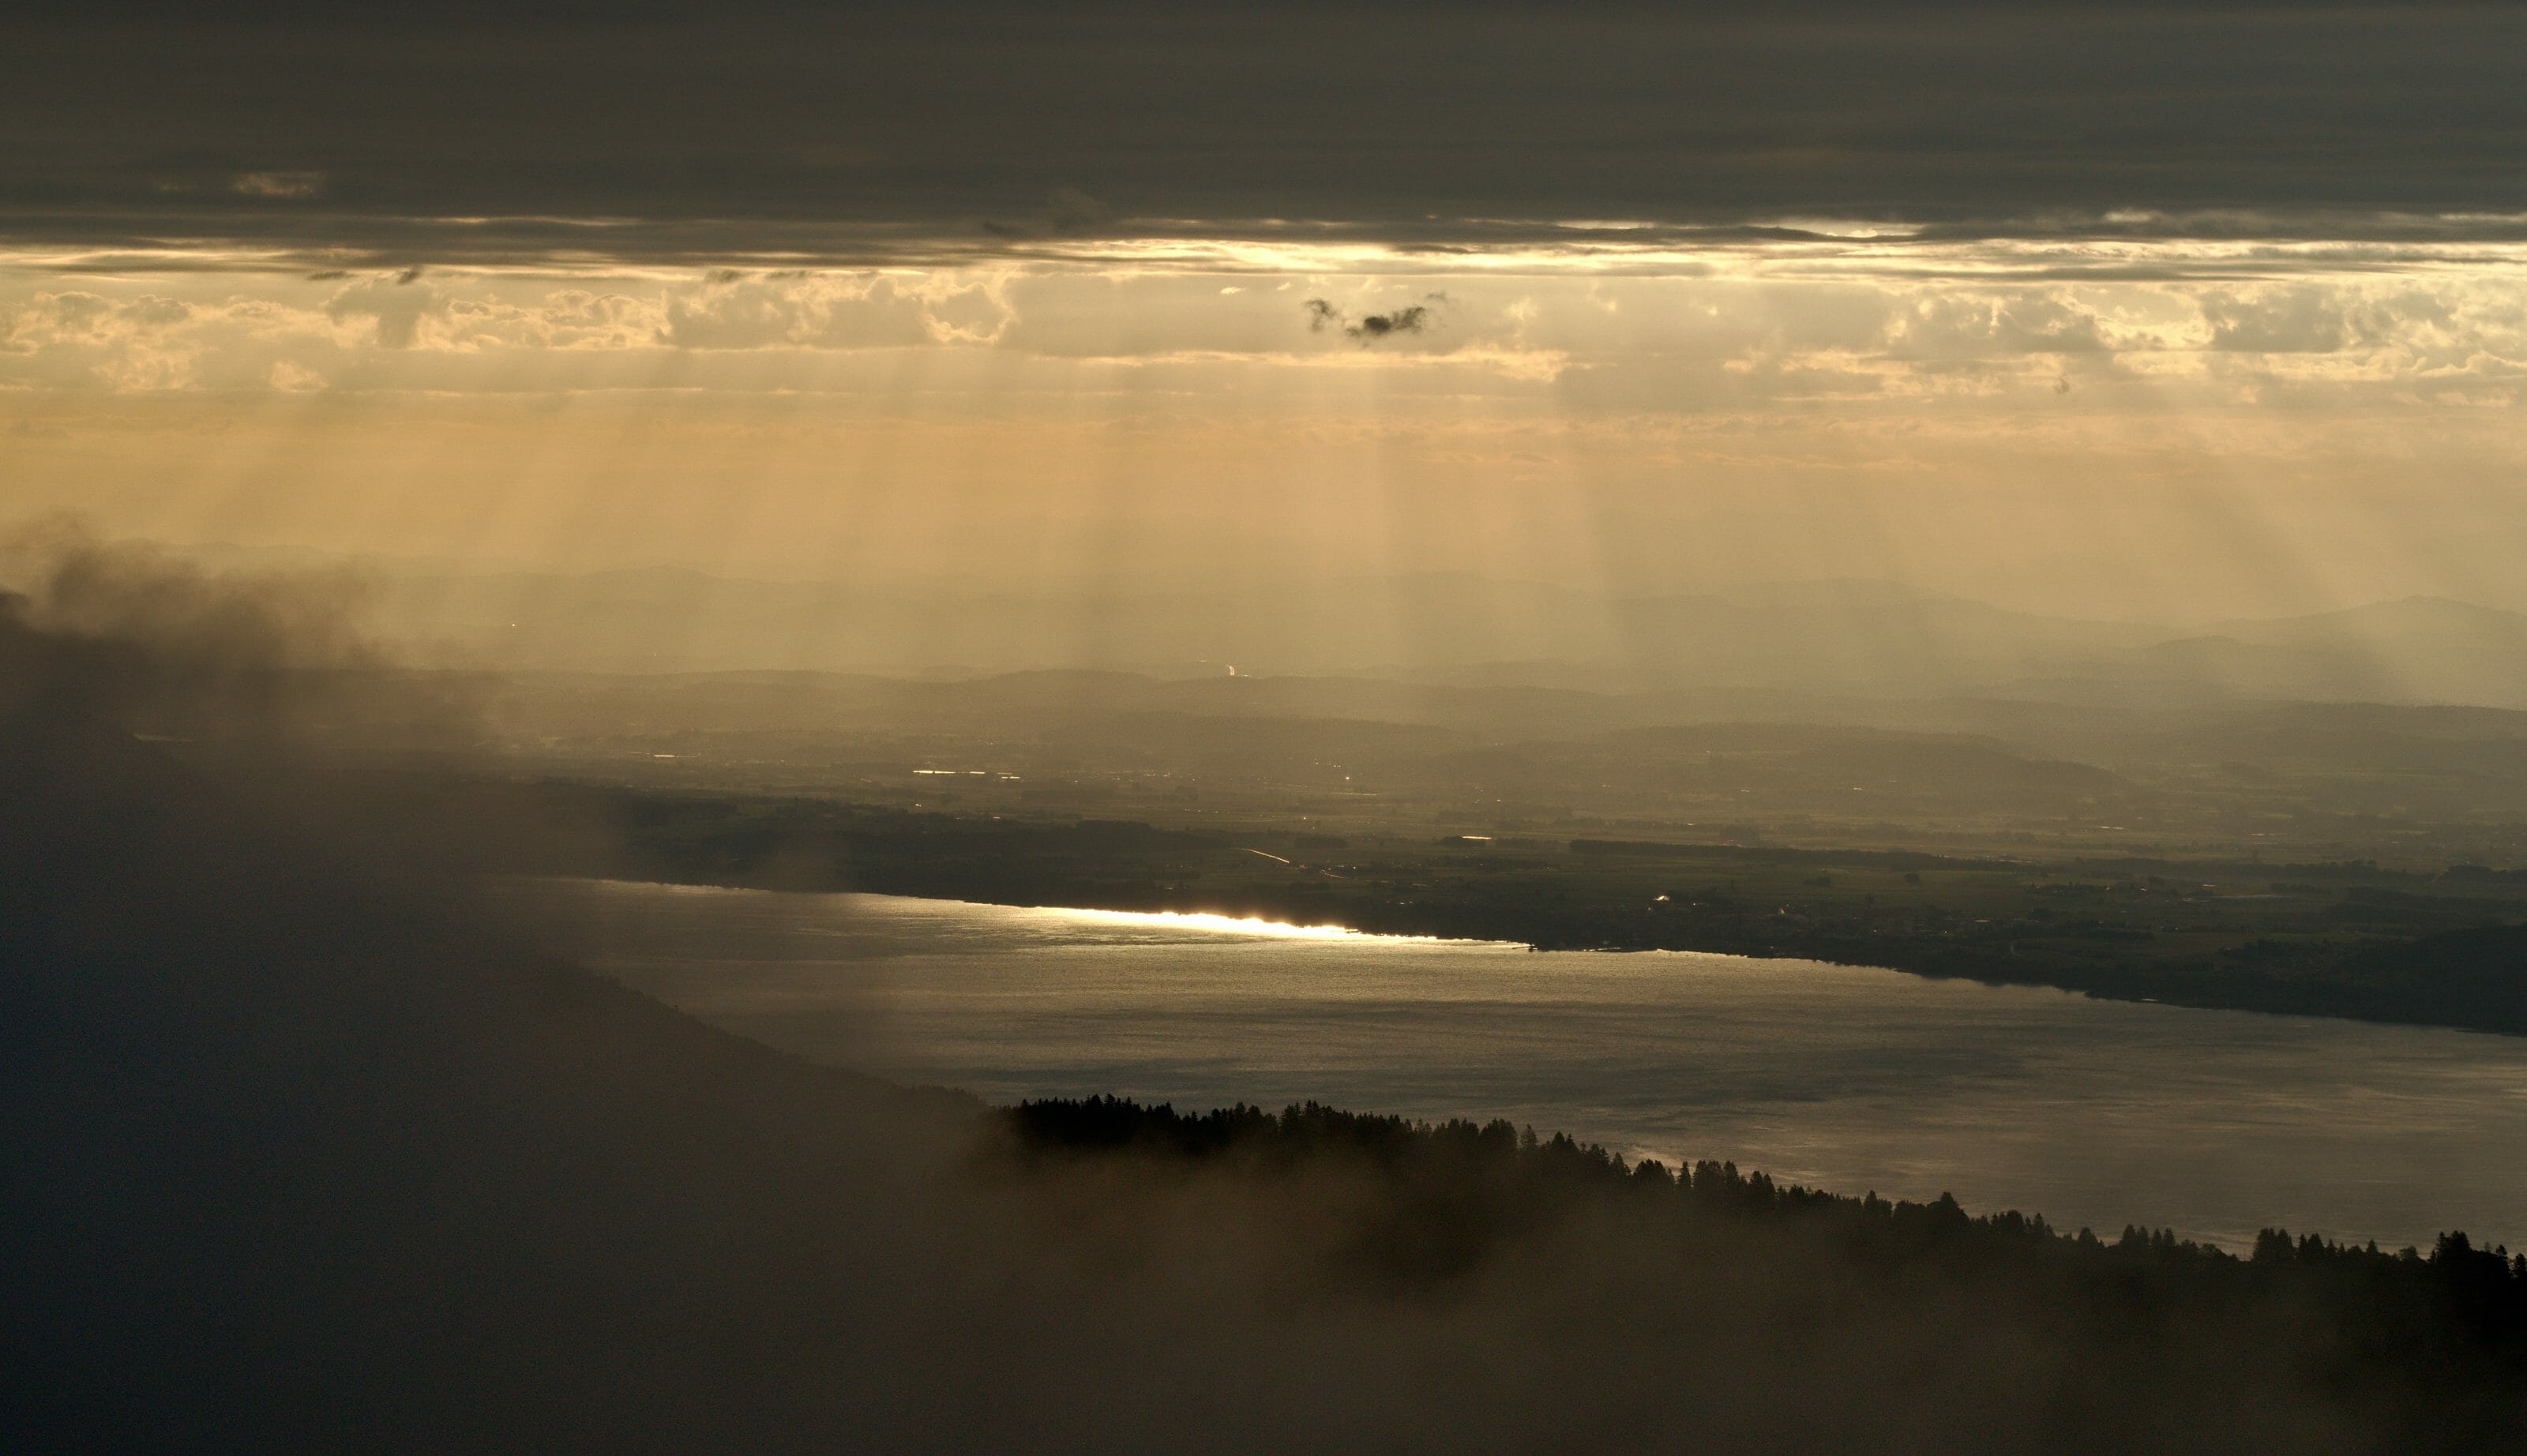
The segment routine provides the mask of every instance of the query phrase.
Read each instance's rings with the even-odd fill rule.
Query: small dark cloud
[[[328,269],[314,272],[305,276],[308,282],[332,282],[345,280],[351,276],[347,269]]]
[[[1305,305],[1311,333],[1320,333],[1329,327],[1338,327],[1348,337],[1365,344],[1395,336],[1424,333],[1435,321],[1436,311],[1448,302],[1445,293],[1425,294],[1425,302],[1353,319],[1324,298],[1310,298]]]
[[[1426,327],[1431,311],[1427,306],[1416,304],[1386,314],[1366,316],[1345,332],[1352,337],[1365,339],[1379,338],[1399,334],[1419,334]]]
[[[424,265],[416,264],[402,269],[394,275],[394,282],[398,286],[411,285],[417,282],[424,276],[426,269]]]

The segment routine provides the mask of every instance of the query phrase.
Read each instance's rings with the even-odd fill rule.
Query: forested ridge
[[[1390,1185],[1396,1202],[1353,1251],[1389,1274],[1440,1279],[1472,1266],[1492,1244],[1587,1208],[1617,1208],[1672,1222],[1679,1239],[1720,1223],[1770,1231],[1888,1271],[1930,1263],[1959,1268],[1978,1263],[2106,1285],[2150,1298],[2270,1299],[2285,1294],[2338,1301],[2346,1321],[2432,1324],[2454,1346],[2527,1355],[2527,1252],[2478,1248],[2462,1230],[2443,1233],[2430,1250],[2356,1245],[2268,1227],[2244,1258],[2166,1229],[2127,1225],[2111,1240],[2013,1210],[1970,1216],[1949,1194],[1926,1203],[1814,1189],[1715,1160],[1671,1169],[1652,1157],[1634,1162],[1560,1131],[1545,1137],[1503,1119],[1429,1122],[1299,1103],[1276,1113],[1246,1105],[1198,1113],[1103,1096],[1022,1102],[1005,1113],[1022,1155],[1038,1159],[1111,1158],[1219,1168],[1245,1178],[1287,1178],[1325,1162],[1367,1168]]]

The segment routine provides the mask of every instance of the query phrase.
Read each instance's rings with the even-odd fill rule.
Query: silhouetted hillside
[[[50,1449],[362,1446],[584,1448],[645,1443],[661,1413],[628,1392],[669,1390],[680,1407],[724,1391],[738,1431],[761,1348],[720,1322],[797,1326],[801,1306],[861,1298],[857,1260],[896,1221],[888,1205],[958,1145],[957,1108],[785,1059],[467,924],[457,885],[373,879],[352,847],[291,845],[287,830],[144,748],[74,725],[17,723],[0,732],[0,1061],[13,1184],[3,1239],[13,1310],[5,1363],[13,1424]]]

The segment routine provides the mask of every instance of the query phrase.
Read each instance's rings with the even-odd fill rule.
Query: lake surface
[[[793,895],[651,885],[542,882],[516,890],[578,913],[597,967],[708,1020],[801,1054],[902,1078],[961,1086],[994,1101],[1108,1092],[1193,1108],[1304,1101],[1422,1118],[1505,1118],[1670,1162],[1716,1158],[1837,1191],[1921,1199],[1951,1191],[1975,1213],[2014,1207],[2111,1237],[2133,1222],[2242,1247],[2264,1225],[2400,1247],[2461,1226],[2486,1243],[2527,1244],[2527,1038],[2098,1001],[2045,989],[1996,988],[1820,962],[1688,954],[1536,953],[1498,944],[1274,933],[1251,925],[862,896]]]

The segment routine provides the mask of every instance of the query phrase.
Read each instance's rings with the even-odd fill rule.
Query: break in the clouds
[[[1641,6],[796,5],[756,0],[711,13],[464,3],[342,17],[277,0],[220,11],[39,4],[12,21],[32,65],[0,93],[0,420],[18,504],[84,509],[116,533],[597,565],[669,561],[742,573],[1102,581],[1128,571],[1449,569],[1674,588],[1720,574],[1895,576],[2069,608],[2151,612],[2179,595],[2206,613],[2430,591],[2512,600],[2527,480],[2527,10],[2494,5],[1839,3]]]

